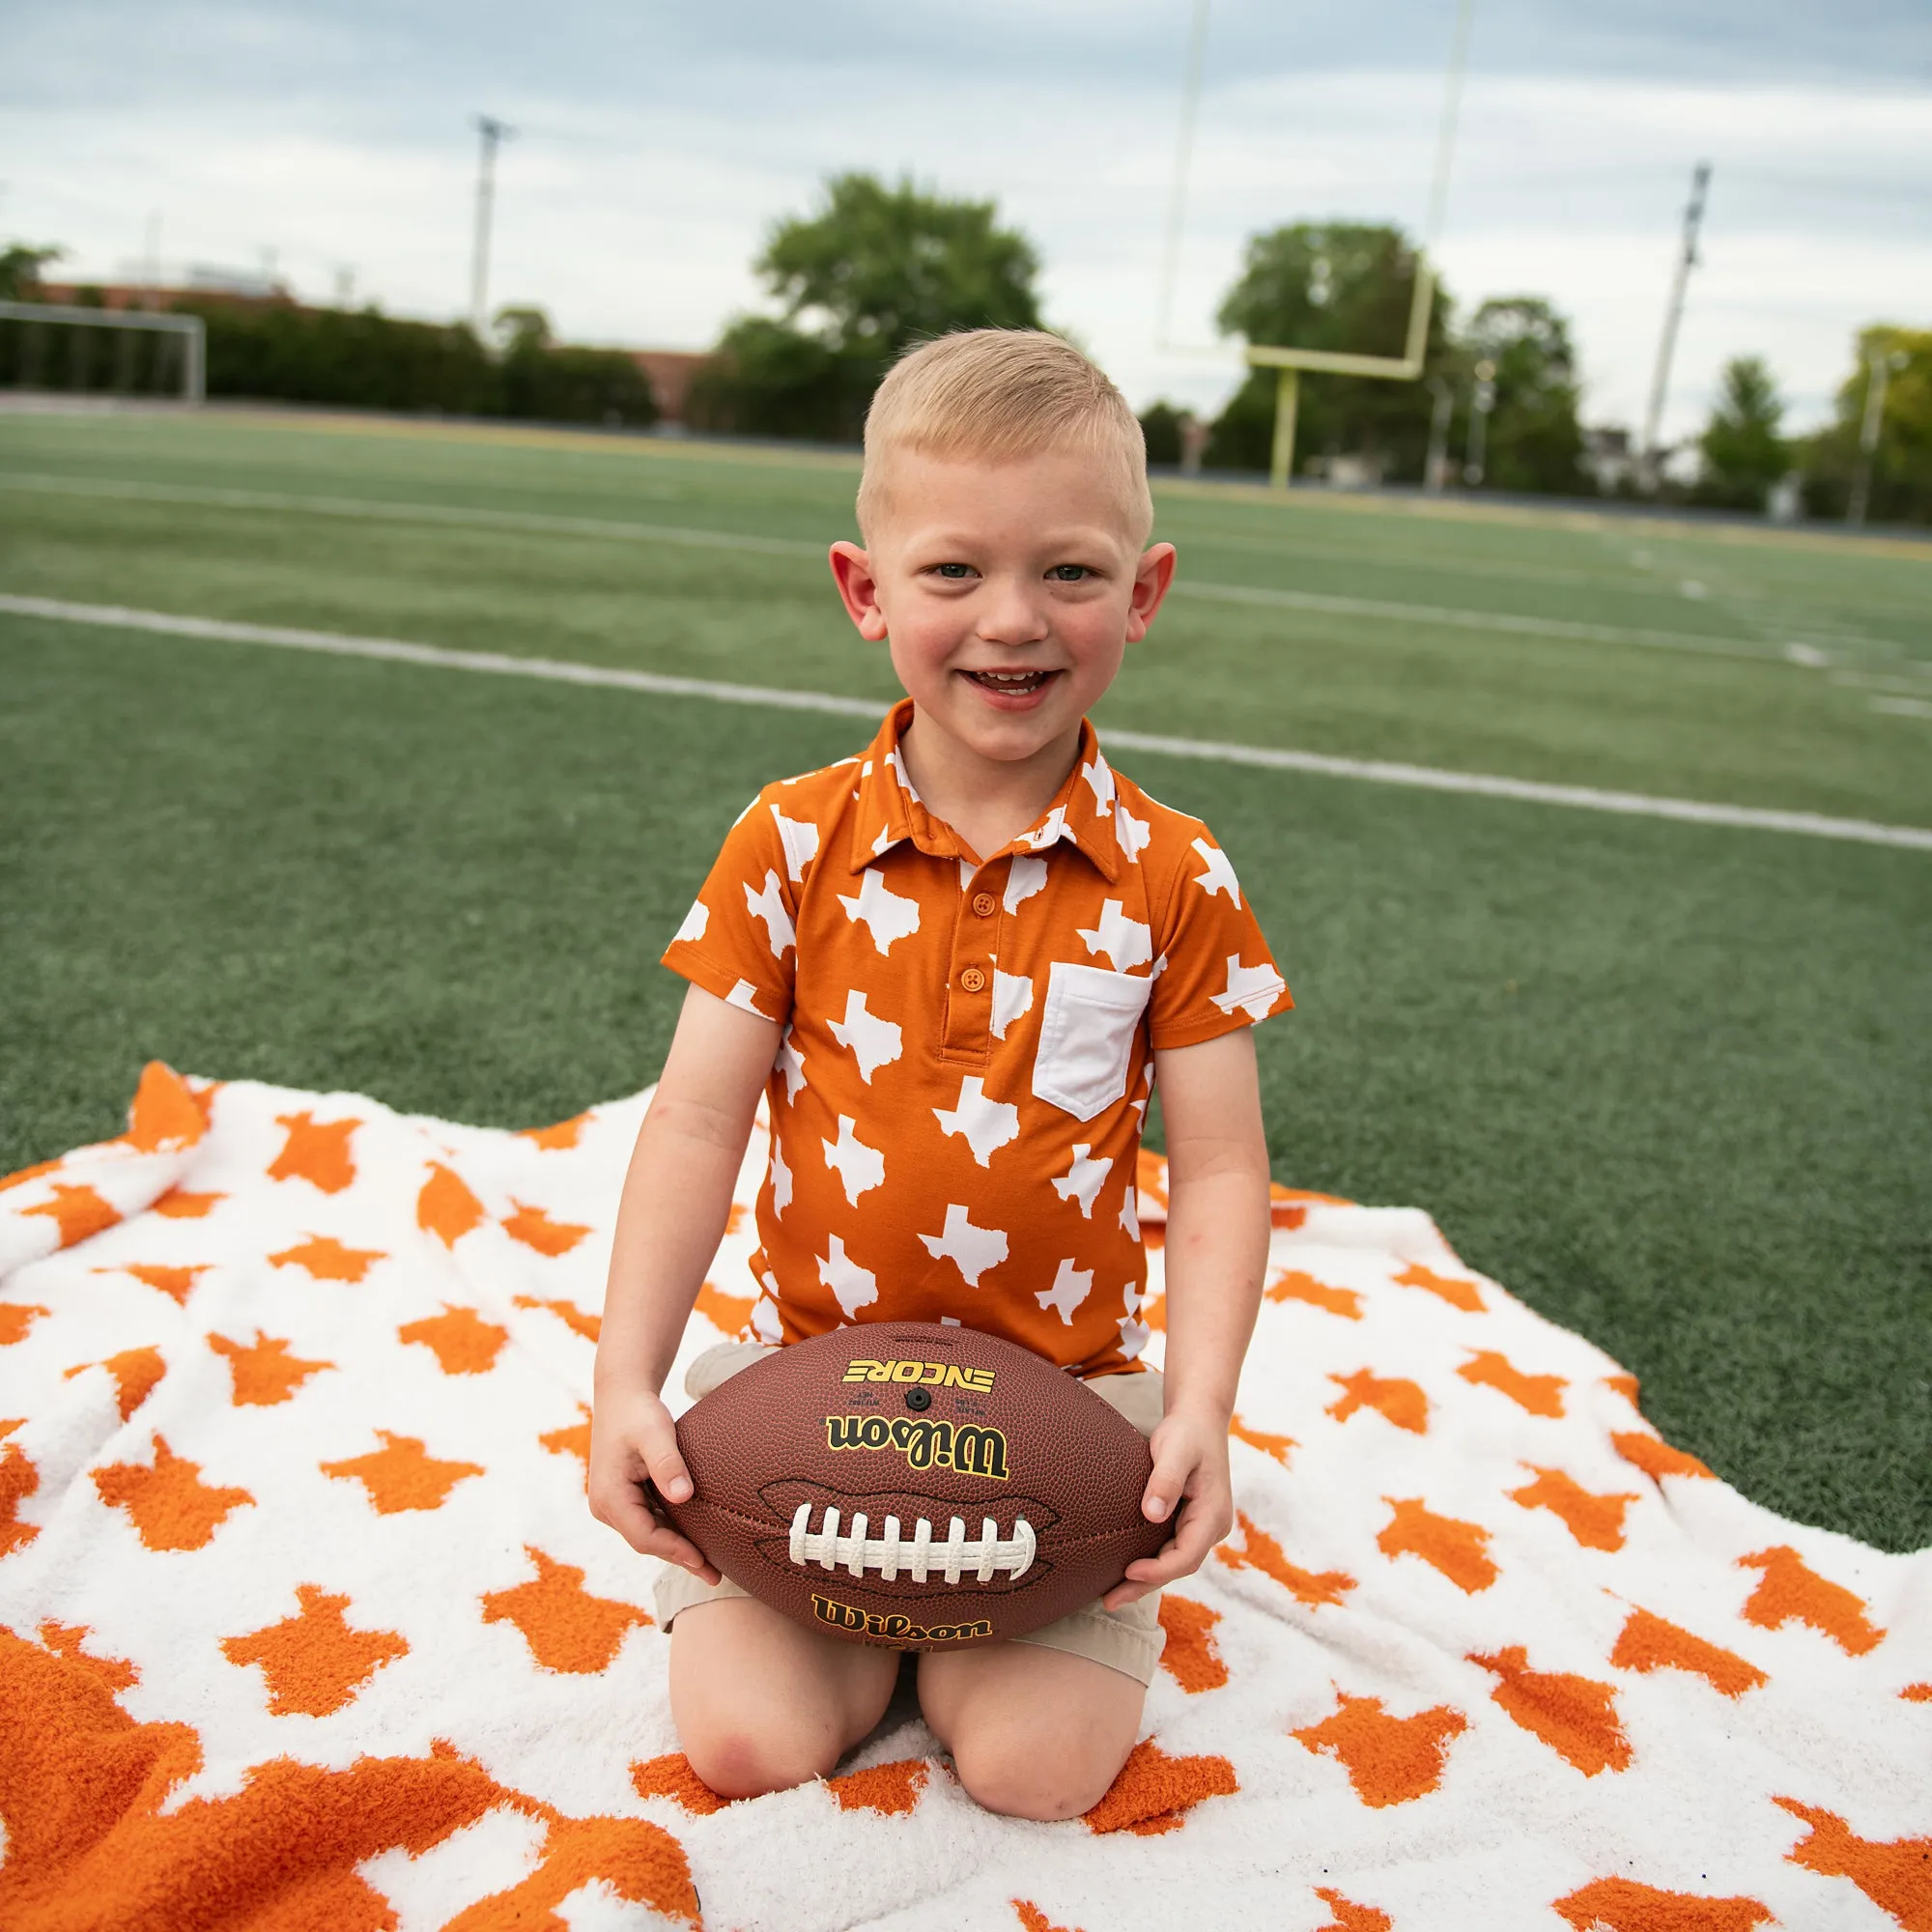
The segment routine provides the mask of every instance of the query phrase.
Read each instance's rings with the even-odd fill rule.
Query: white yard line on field
[[[714,681],[544,659],[452,649],[407,641],[0,593],[0,613],[80,625],[286,648],[666,696],[877,720],[885,700]],[[1606,812],[1932,851],[1932,830],[1791,811],[1553,784],[1504,777],[1264,747],[1220,743],[1109,728],[1102,739],[1111,746],[1163,755]]]
[[[827,544],[691,526],[462,506],[100,478],[76,478],[38,472],[0,471],[0,490],[136,501],[175,502],[217,508],[305,514],[382,523],[413,523],[624,540],[823,560]],[[1773,664],[1810,662],[1753,639],[1569,621],[1412,602],[1363,599],[1272,587],[1233,584],[1183,577],[1174,585],[1176,595],[1260,608],[1576,642],[1597,642]]]

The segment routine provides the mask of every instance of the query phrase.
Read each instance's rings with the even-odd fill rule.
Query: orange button
[[[973,912],[978,916],[983,918],[991,916],[996,909],[997,902],[993,895],[987,893],[982,892],[976,895],[971,902]]]
[[[960,974],[960,986],[968,993],[977,994],[984,989],[986,982],[986,976],[979,967],[968,967]]]

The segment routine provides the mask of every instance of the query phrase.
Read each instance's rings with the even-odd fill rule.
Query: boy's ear
[[[831,546],[828,559],[844,606],[859,632],[869,641],[883,641],[888,634],[887,618],[878,599],[878,582],[867,552],[848,540],[838,540]]]
[[[1128,642],[1139,641],[1145,637],[1172,583],[1177,560],[1175,545],[1163,542],[1149,547],[1138,560],[1130,600],[1125,636]]]

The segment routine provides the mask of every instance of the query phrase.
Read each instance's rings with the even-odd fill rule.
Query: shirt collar
[[[850,867],[855,874],[895,844],[908,839],[928,856],[962,860],[966,852],[952,829],[927,811],[904,771],[897,741],[913,718],[913,701],[907,697],[888,715],[861,761]],[[1038,853],[1064,840],[1079,849],[1110,884],[1117,884],[1123,857],[1116,830],[1117,787],[1091,722],[1083,718],[1074,769],[1039,821],[1003,851]]]

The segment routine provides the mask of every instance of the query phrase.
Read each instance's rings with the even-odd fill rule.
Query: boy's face
[[[895,670],[919,711],[969,759],[1004,766],[1070,755],[1081,719],[1113,682],[1127,643],[1143,638],[1171,580],[1175,552],[1165,543],[1142,552],[1119,493],[1091,455],[1077,451],[1048,452],[1009,462],[943,460],[901,450],[891,454],[888,500],[865,550],[847,542],[833,546],[832,564],[849,613],[867,639],[889,641]]]

